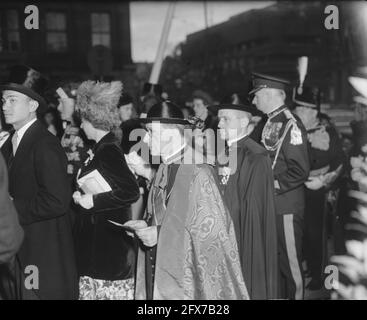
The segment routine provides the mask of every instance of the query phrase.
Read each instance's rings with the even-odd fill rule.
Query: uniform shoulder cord
[[[283,135],[279,141],[279,145],[278,143],[277,148],[276,154],[272,165],[272,170],[274,170],[279,154],[283,143],[286,136],[289,130],[295,123],[292,119],[290,119],[287,124],[286,128]]]

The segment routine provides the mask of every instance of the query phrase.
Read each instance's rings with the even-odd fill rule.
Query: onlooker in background
[[[160,84],[144,83],[144,84],[141,95],[140,96],[141,108],[139,108],[140,113],[140,117],[145,117],[150,108],[158,102],[163,100],[162,96],[163,90],[162,86]]]
[[[193,109],[196,117],[200,119],[204,122],[203,125],[202,131],[204,131],[209,128],[216,130],[217,128],[218,121],[214,114],[208,110],[208,106],[212,105],[213,104],[213,100],[211,96],[207,93],[201,90],[197,90],[193,92]]]
[[[122,224],[131,219],[131,204],[139,199],[139,190],[135,178],[127,166],[120,142],[114,133],[119,129],[120,122],[118,115],[117,105],[121,95],[122,85],[119,81],[109,83],[87,81],[82,83],[78,89],[76,108],[80,113],[82,121],[81,127],[88,137],[96,142],[90,155],[78,174],[78,183],[83,194],[77,190],[73,196],[75,203],[79,205],[81,209],[76,220],[75,236],[79,277],[80,299],[86,300],[95,299],[107,299],[116,300],[133,298],[134,286],[135,254],[136,250],[135,243],[116,223]],[[84,184],[81,179],[89,174],[95,174],[104,179],[107,185],[103,190],[93,190],[93,178]]]
[[[57,110],[53,107],[49,107],[45,112],[43,115],[43,121],[49,131],[54,135],[61,139],[61,138],[63,134],[62,122],[59,114]]]
[[[88,156],[89,145],[87,143],[85,135],[80,131],[80,120],[75,112],[75,107],[76,91],[77,85],[70,84],[62,88],[58,88],[57,91],[59,98],[59,103],[57,108],[60,113],[61,118],[63,122],[64,133],[61,139],[61,144],[68,158],[68,164],[67,171],[71,182],[73,182],[78,171]]]
[[[201,149],[203,153],[207,163],[211,164],[215,163],[217,134],[218,120],[211,110],[209,111],[208,107],[213,104],[213,100],[209,94],[201,90],[196,90],[193,94],[193,109],[195,114],[196,122],[196,128],[193,133],[194,138],[193,142],[197,150]]]
[[[362,147],[367,144],[367,100],[366,102],[366,106],[361,103],[357,103],[355,106],[354,112],[355,114],[355,118],[350,124],[352,130],[353,136],[352,138],[354,147],[353,148],[352,155],[356,156],[357,155],[361,154]]]
[[[367,67],[361,67],[356,71],[354,76],[348,78],[350,82],[354,88],[361,96],[354,97],[354,100],[357,104],[355,108],[355,120],[351,122],[351,126],[353,134],[354,150],[352,155],[357,155],[362,154],[362,147],[367,144]]]
[[[130,94],[123,92],[118,103],[118,106],[119,116],[122,123],[131,119],[133,116],[134,111],[133,100]]]

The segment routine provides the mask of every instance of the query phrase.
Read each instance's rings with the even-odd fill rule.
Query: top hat
[[[152,94],[161,97],[162,93],[163,93],[163,89],[161,85],[159,84],[155,84],[146,82],[145,84],[144,82],[142,93],[141,95],[144,96],[150,94]]]
[[[9,90],[16,91],[26,95],[31,98],[39,102],[39,110],[45,110],[47,107],[46,101],[43,97],[48,81],[41,73],[27,66],[23,65],[16,65],[10,68],[10,74],[8,79],[6,83],[0,86],[0,91]]]
[[[249,92],[249,96],[264,88],[271,88],[285,90],[290,83],[289,81],[284,79],[272,76],[254,72],[252,74],[252,83],[253,89]]]
[[[139,118],[140,122],[144,123],[161,122],[159,123],[173,124],[190,125],[191,123],[187,120],[184,119],[184,116],[180,108],[175,104],[169,101],[163,101],[158,103],[157,103],[151,107],[147,114],[147,118]]]
[[[306,107],[312,108],[317,110],[320,111],[321,97],[321,93],[319,89],[318,88],[304,87],[303,86],[301,94],[300,92],[299,94],[298,88],[294,88],[293,91],[292,100],[296,105]]]

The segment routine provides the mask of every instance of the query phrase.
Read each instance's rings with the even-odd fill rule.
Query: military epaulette
[[[302,134],[302,133],[296,122],[295,118],[292,119],[294,120],[289,120],[293,122],[293,123],[291,131],[291,136],[290,143],[293,145],[300,145],[303,143]]]

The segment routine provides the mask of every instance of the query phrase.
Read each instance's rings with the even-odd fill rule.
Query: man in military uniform
[[[291,299],[303,299],[303,293],[302,259],[301,255],[303,231],[304,195],[304,184],[307,180],[309,175],[309,159],[306,132],[301,122],[293,115],[285,104],[285,89],[288,82],[282,79],[256,73],[253,73],[253,90],[249,93],[254,95],[253,102],[257,108],[269,117],[262,132],[262,143],[269,153],[272,161],[275,191],[275,201],[277,218],[278,247],[281,288],[280,297]]]
[[[304,249],[305,258],[307,263],[308,274],[311,278],[311,282],[306,287],[311,290],[317,290],[322,288],[323,273],[327,257],[327,230],[326,226],[327,212],[329,208],[329,204],[333,204],[332,200],[335,196],[336,186],[335,181],[341,172],[342,166],[344,159],[341,141],[335,128],[331,125],[320,118],[320,90],[309,87],[295,88],[293,92],[293,101],[295,104],[295,113],[301,120],[307,131],[310,159],[310,173],[308,181],[305,183],[306,189],[305,226]]]

